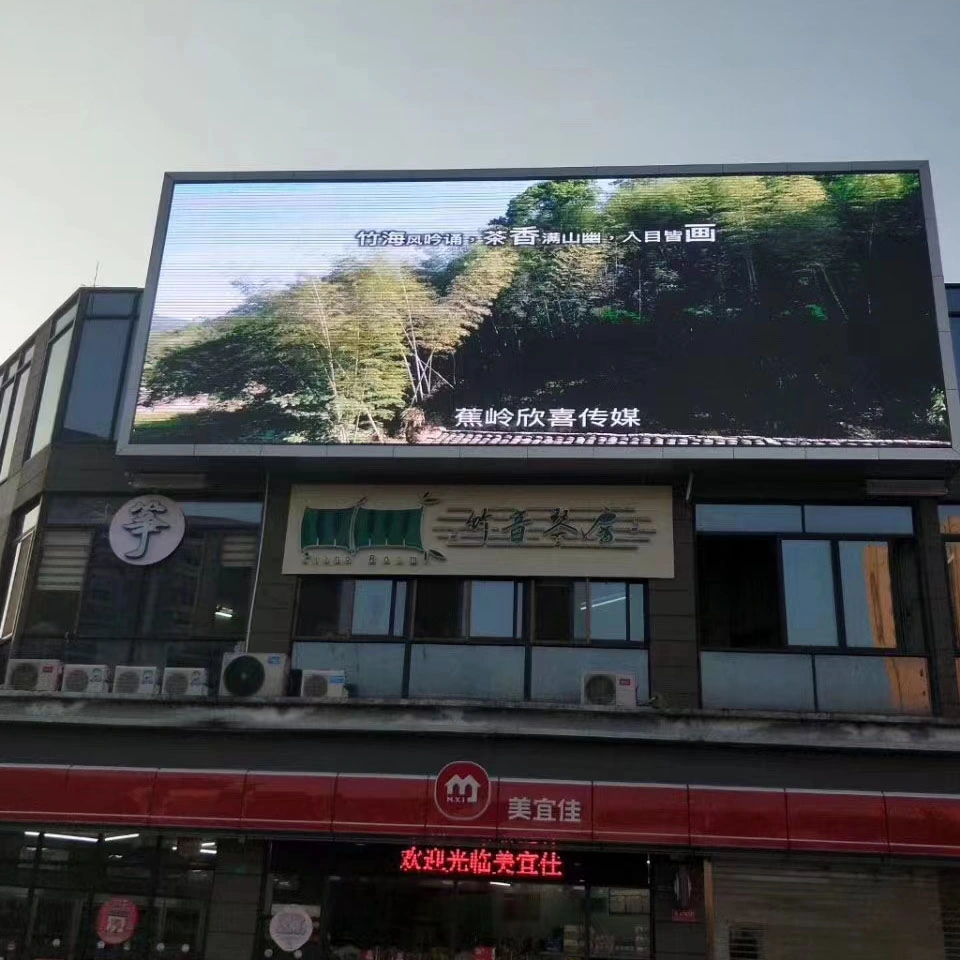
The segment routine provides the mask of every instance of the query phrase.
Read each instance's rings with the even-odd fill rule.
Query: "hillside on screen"
[[[180,183],[174,188],[132,440],[136,443],[277,444],[540,443],[595,436],[786,438],[814,445],[832,441],[906,441],[947,446],[949,435],[919,175],[912,173],[606,179],[349,182]]]

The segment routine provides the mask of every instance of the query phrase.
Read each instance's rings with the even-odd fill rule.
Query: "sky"
[[[359,0],[0,0],[0,356],[6,356],[80,284],[143,285],[163,175],[167,170],[397,169],[925,159],[931,162],[945,277],[960,280],[960,3],[954,0],[673,0],[668,4],[642,0]]]

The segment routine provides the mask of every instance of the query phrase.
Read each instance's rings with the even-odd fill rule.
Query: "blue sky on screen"
[[[376,255],[413,260],[448,249],[443,247],[360,248],[355,237],[360,230],[401,230],[409,233],[452,232],[476,235],[492,218],[504,215],[510,199],[538,181],[367,182],[335,183],[306,182],[177,184],[172,202],[154,310],[154,318],[182,323],[217,316],[239,304],[244,297],[236,282],[255,287],[279,288],[305,275],[323,275],[344,258]],[[609,183],[598,183],[602,191]]]

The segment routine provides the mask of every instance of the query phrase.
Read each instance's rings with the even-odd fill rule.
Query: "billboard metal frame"
[[[405,171],[255,171],[227,173],[167,173],[164,177],[146,283],[133,343],[118,427],[117,454],[144,456],[262,458],[404,461],[460,460],[466,463],[477,460],[600,461],[627,463],[634,461],[780,460],[827,461],[948,461],[960,459],[960,400],[928,161],[870,161],[866,162],[832,162],[477,169]],[[879,446],[800,446],[784,447],[719,445],[713,446],[590,447],[409,445],[393,444],[145,444],[130,441],[155,300],[168,221],[175,185],[188,183],[315,182],[365,182],[656,177],[681,177],[729,175],[789,175],[824,173],[909,173],[919,173],[951,442],[951,447]]]

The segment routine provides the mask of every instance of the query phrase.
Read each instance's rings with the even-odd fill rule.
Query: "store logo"
[[[436,777],[434,797],[437,808],[446,818],[454,820],[473,820],[479,818],[486,810],[491,800],[491,786],[489,777],[485,769],[478,764],[467,761],[457,761],[446,765]]]
[[[139,918],[139,910],[135,903],[128,899],[122,898],[114,898],[107,901],[100,907],[97,917],[97,932],[102,944],[117,945],[124,943],[132,938],[136,929]]]
[[[176,550],[183,538],[185,530],[184,514],[180,506],[168,498],[156,494],[128,500],[115,514],[110,524],[109,540],[112,551],[122,562],[133,565],[150,565],[164,560]]]
[[[314,933],[314,920],[304,908],[297,906],[289,906],[281,909],[272,916],[269,926],[269,933],[274,942],[285,952],[292,952],[298,950],[308,942]]]

